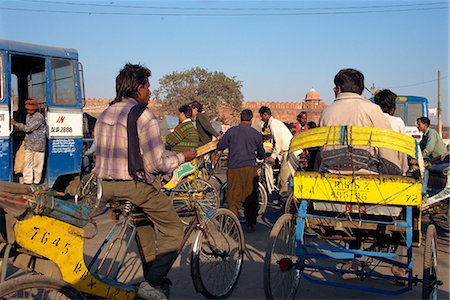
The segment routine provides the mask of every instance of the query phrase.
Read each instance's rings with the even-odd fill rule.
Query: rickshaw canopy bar
[[[289,152],[291,153],[298,150],[316,147],[345,145],[352,146],[369,146],[381,148],[386,148],[404,153],[412,157],[416,157],[416,141],[411,137],[394,131],[375,128],[356,126],[331,126],[327,127],[320,127],[305,131],[295,135],[291,141]]]

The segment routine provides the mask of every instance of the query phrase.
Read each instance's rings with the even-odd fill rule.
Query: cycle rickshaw
[[[2,224],[0,239],[0,299],[53,299],[61,297],[67,299],[103,298],[108,299],[136,299],[138,291],[138,286],[120,279],[129,279],[122,269],[132,269],[131,278],[138,267],[136,260],[146,262],[135,226],[153,226],[147,217],[128,200],[115,200],[109,205],[120,217],[101,244],[90,263],[85,262],[84,249],[85,240],[97,235],[97,225],[91,217],[90,207],[79,204],[86,203],[90,205],[101,198],[102,191],[101,180],[96,182],[88,181],[78,204],[68,199],[62,199],[62,194],[49,190],[32,190],[30,186],[1,182],[0,187],[0,220]],[[235,215],[226,209],[215,209],[205,212],[195,196],[198,190],[194,189],[183,189],[183,193],[188,194],[187,202],[194,214],[190,223],[185,229],[182,248],[191,234],[195,232],[190,259],[192,280],[196,291],[208,298],[225,298],[230,295],[237,283],[242,266],[245,245],[241,226]],[[137,247],[135,256],[130,259],[128,254],[132,251],[133,242]],[[7,272],[9,264],[15,267],[14,272]],[[9,230],[5,235],[4,229]]]
[[[427,228],[424,241],[422,238],[422,188],[421,179],[390,175],[358,175],[354,173],[349,175],[297,171],[294,180],[294,197],[299,201],[298,214],[285,214],[278,219],[270,234],[270,241],[266,252],[264,270],[265,294],[268,299],[294,299],[302,279],[320,285],[347,288],[386,295],[397,295],[411,290],[416,283],[422,282],[423,299],[436,298],[438,286],[442,283],[438,280],[436,232],[435,226],[431,223]],[[354,126],[332,126],[312,129],[295,136],[291,143],[289,152],[313,147],[334,146],[346,147],[351,150],[359,146],[366,146],[389,149],[401,152],[413,157],[419,155],[414,138],[392,131]],[[425,245],[423,276],[421,280],[413,275],[413,247],[420,247],[421,243]],[[305,237],[305,231],[308,227],[317,234],[317,238]],[[350,268],[338,267],[337,262],[354,261]],[[404,275],[399,276],[389,271],[394,267],[403,270]],[[403,286],[390,284],[379,285],[382,280],[396,281]],[[360,280],[344,281],[335,276],[340,275]],[[349,243],[360,245],[349,247]]]

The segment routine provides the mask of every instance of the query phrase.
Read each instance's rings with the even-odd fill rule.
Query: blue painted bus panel
[[[0,139],[0,181],[10,181],[10,159],[9,155],[10,149],[10,140],[8,139]]]
[[[57,138],[49,140],[49,144],[47,166],[48,173],[47,176],[47,183],[49,187],[52,187],[58,176],[69,174],[79,173],[80,171],[82,159],[82,138]]]
[[[65,58],[78,60],[78,54],[77,50],[70,48],[66,48],[47,46],[27,43],[15,41],[7,40],[0,39],[0,49],[15,53],[21,53],[25,55],[29,55],[31,54],[43,56]]]

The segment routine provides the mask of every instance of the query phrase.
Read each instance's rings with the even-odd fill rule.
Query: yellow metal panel
[[[125,288],[124,284],[121,288],[111,286],[102,281],[95,275],[90,273],[85,265],[83,252],[84,246],[84,239],[83,241],[84,230],[67,223],[45,216],[34,216],[23,221],[18,221],[14,226],[16,240],[22,247],[45,257],[51,260],[57,264],[65,281],[71,284],[80,291],[96,296],[109,299],[135,299],[136,291],[133,287]]]
[[[295,135],[291,141],[289,152],[292,152],[301,149],[305,149],[315,147],[320,147],[326,145],[340,145],[341,126],[331,126],[329,127],[320,127],[308,130]]]
[[[407,177],[387,175],[340,175],[327,173],[309,172],[297,172],[294,179],[294,197],[300,199],[306,199],[336,202],[359,203],[383,205],[412,206],[421,207],[422,202],[421,189],[422,191],[421,183]]]
[[[313,147],[321,147],[327,145],[331,146],[336,145],[369,146],[382,148],[386,148],[402,152],[414,157],[416,156],[416,147],[414,139],[410,136],[389,130],[374,128],[355,126],[350,126],[346,127],[342,126],[332,126],[328,127],[321,127],[302,132],[302,133],[295,135],[291,142],[289,153],[301,149],[305,149]]]
[[[415,148],[415,142],[413,138],[407,135],[396,132],[390,130],[386,130],[377,128],[371,128],[356,126],[348,127],[347,136],[348,144],[354,146],[372,146],[382,148],[386,148],[402,152],[407,154],[413,157],[416,155]]]

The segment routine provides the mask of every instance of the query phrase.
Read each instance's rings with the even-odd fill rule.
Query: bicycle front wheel
[[[99,207],[102,195],[102,188],[100,182],[97,178],[94,173],[90,173],[92,174],[87,174],[82,178],[77,192],[78,198],[78,204],[87,207],[89,210],[89,216],[93,217]]]
[[[199,205],[203,213],[205,213],[212,209],[220,207],[220,203],[217,191],[210,183],[202,179],[196,178],[191,180],[187,179],[182,180],[177,186],[177,187],[170,192],[170,200],[173,201],[173,205],[177,213],[184,224],[187,226],[195,215],[194,209],[190,202],[192,197]]]
[[[196,291],[201,293],[205,298],[225,298],[229,296],[237,284],[240,274],[242,266],[245,246],[243,234],[241,226],[237,218],[232,212],[227,209],[218,209],[207,219],[202,228],[197,234],[194,241],[192,253],[191,268],[191,274]]]
[[[81,293],[72,286],[64,281],[41,275],[26,275],[8,280],[0,284],[0,299],[74,299],[86,299]]]
[[[270,233],[270,241],[267,248],[264,263],[264,286],[266,299],[294,299],[300,282],[300,271],[295,268],[295,263],[297,259],[296,254],[296,216],[289,214],[284,214],[278,219]]]

